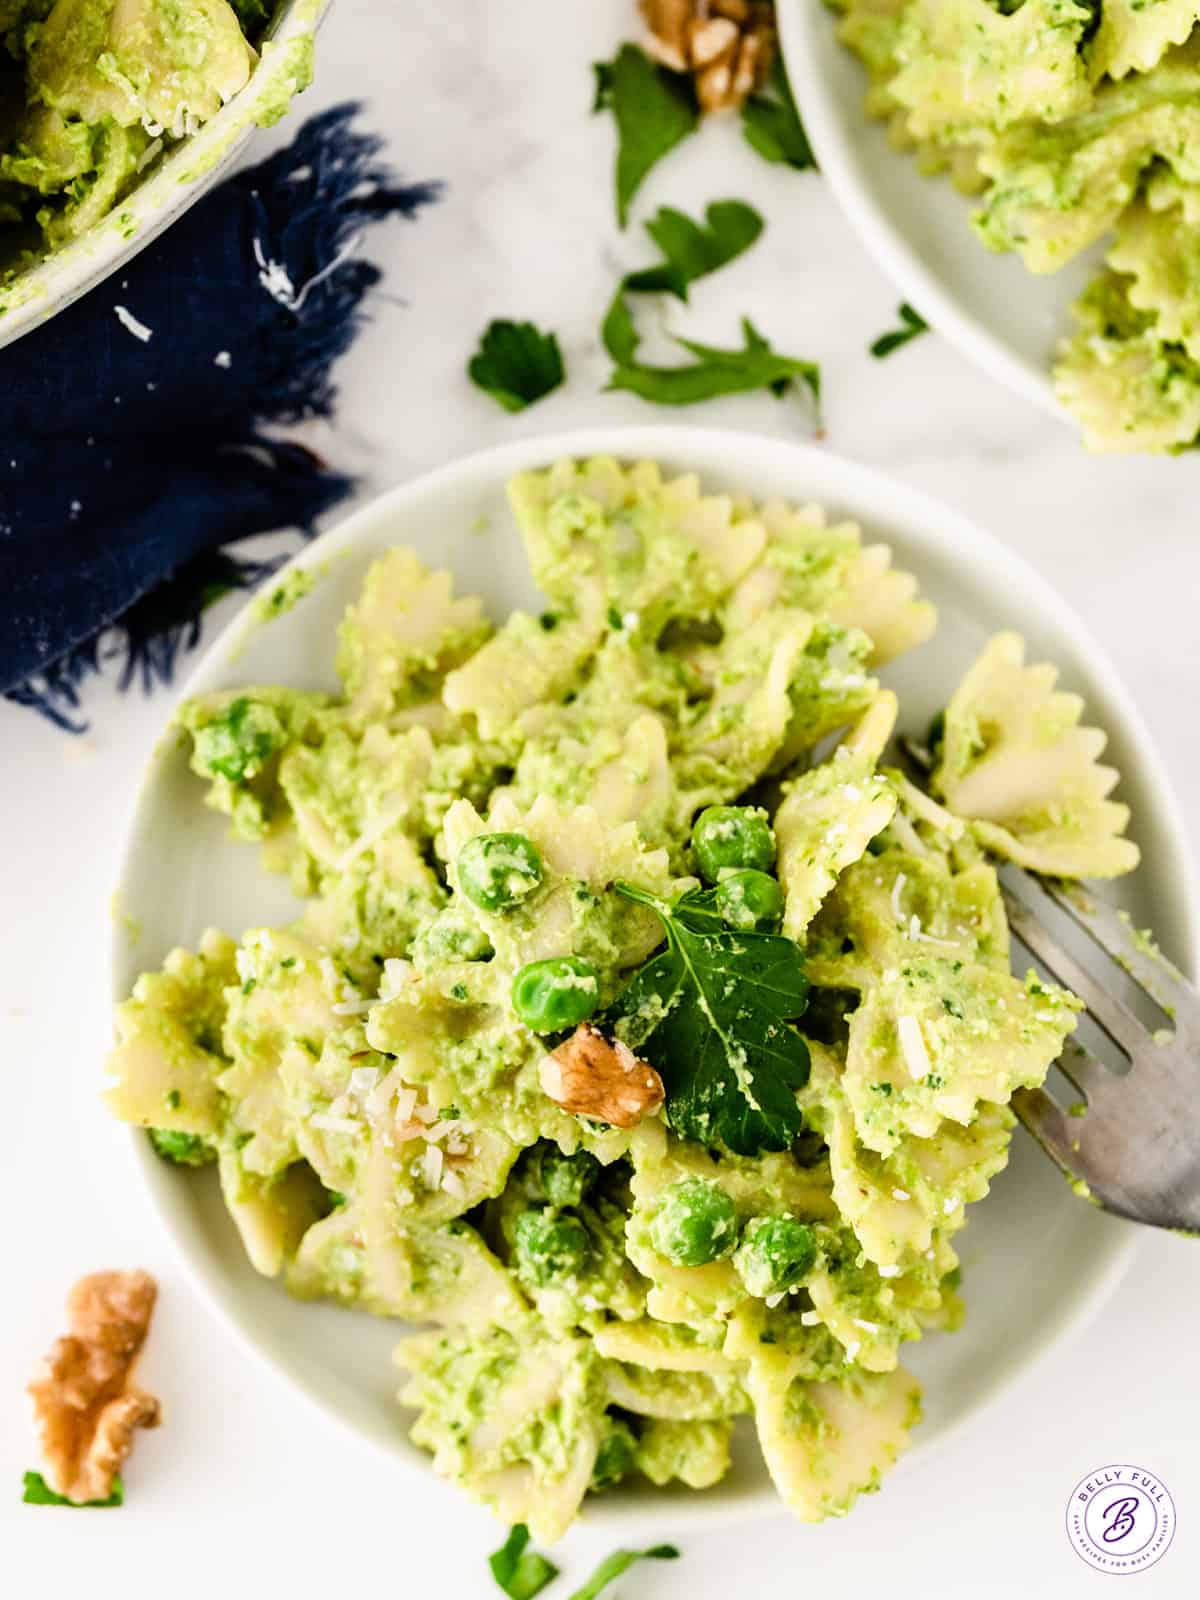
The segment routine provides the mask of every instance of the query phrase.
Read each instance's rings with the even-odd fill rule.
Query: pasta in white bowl
[[[1076,1018],[1072,997],[1011,969],[995,861],[1110,877],[1146,858],[1123,897],[1186,960],[1193,926],[1179,831],[1157,761],[1119,687],[1070,613],[1012,555],[938,506],[823,453],[744,436],[649,428],[527,442],[472,459],[396,491],[317,542],[279,582],[292,608],[257,605],[210,648],[150,769],[126,859],[120,910],[142,925],[135,948],[116,934],[112,1109],[158,1134],[135,1134],[149,1181],[199,1285],[232,1327],[310,1400],[397,1459],[419,1462],[395,1399],[402,1382],[414,1444],[498,1515],[554,1539],[587,1497],[588,1517],[663,1515],[649,1485],[676,1483],[671,1518],[774,1504],[766,1478],[804,1521],[843,1513],[899,1456],[925,1396],[914,1448],[927,1448],[1098,1303],[1121,1271],[1130,1236],[1079,1202],[1022,1138],[1011,1144],[1010,1089],[1042,1079]],[[929,793],[896,772],[886,751],[897,718],[917,732],[945,711]],[[1126,776],[1116,802],[1092,721],[1112,736],[1104,757]],[[747,1425],[756,1431],[763,1467],[729,1443]],[[1019,613],[1032,666],[1003,629]],[[776,1008],[748,1021],[747,993]]]

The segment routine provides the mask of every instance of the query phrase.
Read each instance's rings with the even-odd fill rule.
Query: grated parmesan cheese
[[[898,1018],[897,1031],[902,1053],[911,1076],[915,1080],[923,1079],[933,1071],[932,1065],[918,1019],[911,1015],[905,1015]]]
[[[441,1149],[435,1145],[428,1145],[421,1161],[421,1170],[422,1176],[428,1188],[432,1190],[437,1190],[442,1186],[444,1158]]]
[[[143,323],[123,305],[115,304],[113,309],[118,321],[128,332],[143,343],[147,343],[153,338],[153,330]]]
[[[360,1123],[352,1118],[339,1116],[328,1113],[320,1112],[312,1115],[309,1120],[311,1126],[320,1130],[332,1132],[354,1134],[360,1131]]]

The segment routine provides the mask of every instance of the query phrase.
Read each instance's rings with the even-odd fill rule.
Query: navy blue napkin
[[[169,680],[177,654],[197,642],[203,608],[217,593],[258,580],[269,568],[228,548],[249,535],[292,525],[304,532],[353,485],[298,444],[265,437],[263,427],[331,413],[336,394],[330,371],[361,325],[363,297],[381,273],[357,252],[364,230],[387,215],[413,216],[441,192],[438,183],[398,184],[380,159],[381,141],[352,125],[359,107],[343,104],[307,122],[289,147],[222,183],[129,264],[42,328],[0,352],[0,693],[76,730],[82,681],[110,661],[118,662],[122,684]]]

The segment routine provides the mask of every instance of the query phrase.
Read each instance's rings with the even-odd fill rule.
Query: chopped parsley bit
[[[958,1002],[949,997],[942,997],[943,1008],[948,1014],[958,1020],[963,1020],[964,1014]]]
[[[172,1110],[178,1109],[181,1104],[181,1093],[176,1089],[170,1089],[164,1096],[164,1100],[167,1107]]]
[[[934,1072],[929,1072],[922,1081],[926,1087],[933,1091],[939,1090],[944,1086],[944,1081],[941,1075]]]
[[[517,412],[540,399],[564,382],[565,370],[556,336],[552,333],[542,333],[533,323],[493,320],[481,336],[479,348],[468,364],[468,376],[475,385],[489,394],[508,412]]]
[[[621,631],[623,625],[621,613],[613,606],[609,606],[607,614],[607,619],[609,627],[616,631]]]
[[[674,1560],[681,1554],[677,1547],[663,1543],[641,1551],[617,1550],[600,1563],[585,1584],[570,1596],[568,1600],[594,1600],[609,1585],[624,1574],[630,1566],[640,1559]]]
[[[758,93],[746,100],[741,109],[743,135],[752,148],[768,162],[789,165],[798,170],[818,170],[818,164],[808,139],[791,90],[782,56],[777,53],[771,77],[768,94]]]
[[[526,1549],[530,1539],[528,1528],[522,1523],[511,1528],[503,1546],[489,1557],[489,1566],[496,1583],[512,1600],[531,1600],[558,1575],[558,1568],[542,1553]]]
[[[338,1209],[347,1205],[347,1196],[340,1191],[328,1190],[327,1192],[331,1209]]]
[[[281,969],[286,970],[293,968],[296,964],[296,957],[287,957],[281,960],[280,965]]]
[[[63,1506],[75,1509],[102,1508],[113,1508],[121,1506],[124,1500],[123,1482],[119,1476],[114,1478],[112,1491],[108,1498],[79,1503],[74,1502],[52,1490],[41,1474],[35,1471],[26,1471],[23,1476],[23,1490],[22,1501],[27,1504],[53,1506]]]
[[[881,335],[869,346],[870,354],[877,359],[883,359],[928,330],[928,323],[906,302],[897,307],[902,326]]]
[[[699,110],[690,77],[672,73],[654,64],[639,47],[626,42],[612,61],[594,64],[596,87],[592,112],[612,110],[617,132],[615,191],[617,217],[620,227],[626,226],[631,200],[650,170],[698,126]]]
[[[469,1000],[469,991],[466,985],[461,982],[457,982],[451,986],[449,993],[450,998],[461,1002]]]
[[[890,1097],[893,1092],[893,1084],[886,1081],[881,1081],[870,1085],[871,1091],[885,1097]]]
[[[551,611],[544,611],[538,618],[539,624],[544,631],[550,632],[557,628],[559,622],[559,618],[557,614]]]
[[[216,1149],[204,1139],[196,1135],[176,1130],[152,1128],[148,1130],[152,1146],[160,1157],[177,1165],[194,1166],[204,1165],[216,1158]]]
[[[450,1106],[440,1110],[439,1116],[441,1120],[457,1120],[461,1119],[462,1114],[460,1110],[457,1106]]]
[[[253,976],[246,979],[241,988],[241,992],[244,996],[248,996],[255,988],[257,984],[257,980]]]
[[[699,223],[675,208],[663,207],[644,227],[664,258],[653,266],[626,274],[618,292],[667,292],[686,302],[691,282],[715,272],[749,249],[761,235],[764,225],[760,214],[747,204],[734,200],[713,201],[706,209],[704,223]]]
[[[645,365],[635,358],[640,340],[623,296],[616,296],[602,329],[602,339],[615,364],[607,389],[629,391],[652,403],[664,405],[690,405],[721,396],[766,389],[781,399],[797,381],[805,385],[818,406],[820,399],[820,365],[778,353],[747,317],[742,319],[742,348],[725,349],[671,335],[675,342],[696,359],[691,363],[668,367]]]

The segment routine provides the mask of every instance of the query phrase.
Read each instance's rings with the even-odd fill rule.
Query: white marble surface
[[[74,741],[9,705],[0,706],[3,960],[0,964],[0,1057],[6,1091],[5,1313],[0,1334],[0,1570],[49,1594],[197,1595],[218,1589],[323,1594],[346,1582],[387,1595],[489,1595],[484,1555],[497,1541],[491,1522],[430,1479],[394,1474],[302,1412],[227,1341],[189,1292],[142,1194],[120,1131],[106,1123],[94,1095],[107,1030],[104,945],[116,853],[139,769],[163,716],[163,702],[96,688],[88,697],[94,731]],[[360,95],[408,176],[447,178],[448,199],[418,223],[377,229],[368,247],[388,276],[360,342],[343,367],[339,420],[308,435],[333,460],[362,474],[364,495],[481,445],[585,423],[662,420],[635,397],[601,393],[607,365],[596,330],[617,275],[652,255],[636,224],[622,237],[612,221],[610,122],[589,116],[592,59],[607,56],[628,27],[633,0],[412,3],[342,0],[321,42],[319,80],[304,109]],[[1068,431],[993,386],[932,335],[879,365],[865,348],[893,319],[897,294],[856,243],[820,177],[767,167],[726,127],[710,127],[652,175],[636,211],[735,196],[756,203],[769,223],[758,248],[670,312],[673,327],[728,342],[746,312],[781,349],[823,362],[827,445],[943,497],[1008,540],[1064,591],[1109,649],[1157,737],[1200,845],[1200,744],[1197,739],[1200,455],[1169,461],[1089,460]],[[1147,1236],[1129,1280],[1102,1319],[936,1458],[899,1475],[847,1522],[808,1530],[779,1517],[688,1538],[681,1563],[638,1569],[619,1588],[623,1596],[717,1597],[740,1591],[856,1598],[873,1585],[904,1596],[1091,1595],[1104,1583],[1070,1553],[1061,1525],[1070,1485],[1102,1461],[1128,1458],[1160,1473],[1175,1493],[1181,1523],[1173,1550],[1137,1587],[1143,1596],[1194,1595],[1200,1561],[1200,1409],[1193,1375],[1200,1283],[1194,1244]],[[164,1293],[144,1376],[168,1403],[168,1426],[139,1441],[129,1504],[118,1516],[76,1517],[18,1507],[19,1473],[35,1461],[19,1386],[59,1326],[58,1302],[78,1272],[125,1261],[157,1272]],[[571,375],[568,387],[516,418],[467,385],[463,366],[485,321],[504,314],[558,330]],[[802,403],[752,396],[694,408],[685,419],[803,439],[812,427]],[[584,1525],[564,1543],[561,1560],[576,1583],[603,1549]]]

